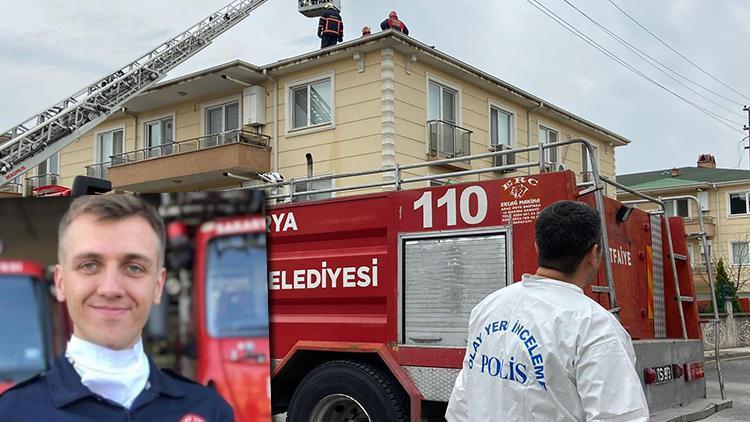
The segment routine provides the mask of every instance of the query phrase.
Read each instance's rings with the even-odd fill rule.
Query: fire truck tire
[[[338,360],[322,364],[314,369],[306,376],[295,390],[288,407],[288,422],[341,422],[345,421],[398,422],[408,422],[408,398],[394,378],[385,372],[367,363],[349,360]]]

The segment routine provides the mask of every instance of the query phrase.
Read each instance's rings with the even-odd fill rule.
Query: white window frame
[[[735,240],[733,241],[729,241],[729,249],[728,249],[731,262],[731,265],[736,267],[741,266],[750,267],[750,241],[745,241]],[[744,263],[739,264],[734,261],[734,246],[737,244],[741,244],[744,243],[748,245],[748,258],[747,256],[748,261]]]
[[[335,129],[336,125],[336,105],[335,103],[336,93],[335,72],[329,72],[302,79],[286,82],[284,88],[286,105],[285,110],[286,114],[284,118],[285,122],[285,136],[289,137],[321,131]],[[298,87],[326,80],[330,78],[331,88],[331,120],[330,122],[298,128],[293,128],[293,90]],[[309,119],[309,109],[308,111],[308,121]]]
[[[556,132],[558,136],[557,141],[559,143],[562,139],[562,131],[558,126],[549,124],[545,121],[539,120],[537,122],[537,143],[539,138],[539,133],[543,127],[549,130]],[[544,163],[553,163],[562,164],[562,160],[561,151],[560,147],[555,148],[557,157],[557,161],[553,162],[547,160],[548,156],[551,155],[551,150],[545,149]],[[545,141],[545,146],[547,143]]]
[[[43,161],[46,165],[47,170],[45,173],[41,173],[39,170],[41,163],[35,167],[36,176],[41,176],[45,174],[55,174],[59,175],[61,166],[60,161],[60,150]],[[56,172],[50,172],[50,163],[53,157],[57,157],[57,167]]]
[[[591,175],[589,182],[593,182],[593,168],[592,163],[588,161],[589,157],[587,150],[583,144],[579,144],[581,145],[581,172],[580,172],[582,183],[584,180],[584,173],[589,172]],[[599,153],[600,149],[598,144],[586,138],[582,138],[590,143],[594,147],[594,152],[593,157],[601,174],[601,167],[600,155]],[[588,165],[584,166],[584,161]]]
[[[430,120],[429,115],[429,91],[430,83],[433,82],[453,90],[457,92],[456,109],[456,126],[463,127],[463,90],[461,86],[447,81],[428,72],[427,71],[425,81],[425,154],[430,156],[429,127],[426,123]]]
[[[463,127],[463,90],[461,86],[447,81],[427,72],[426,76],[425,95],[426,104],[425,102],[425,122],[429,121],[429,87],[431,82],[441,85],[457,92],[457,96],[456,107],[457,107],[456,114],[456,125],[462,127]]]
[[[726,197],[726,213],[728,218],[739,218],[746,217],[750,216],[750,191],[746,190],[738,191],[727,192]],[[732,194],[742,194],[745,193],[746,208],[746,212],[742,214],[732,214],[731,211],[731,198],[730,200]]]
[[[680,199],[674,200],[666,199],[665,201],[664,199],[665,205],[665,212],[666,210],[666,202],[671,202],[674,204],[673,207],[673,212],[671,215],[667,215],[667,217],[675,217],[692,218],[693,214],[691,205],[691,201],[687,199]],[[677,214],[677,204],[676,206],[677,201],[684,201],[687,205],[688,215],[686,216],[681,216]]]
[[[201,104],[200,131],[200,136],[202,137],[207,136],[206,131],[207,126],[206,117],[206,110],[215,107],[228,104],[236,101],[238,103],[239,107],[238,117],[239,129],[243,129],[243,103],[241,94],[237,94]],[[225,119],[222,119],[222,127],[225,127]],[[145,137],[144,142],[145,144]]]
[[[123,132],[122,143],[123,143],[122,148],[123,153],[127,152],[126,139],[127,132],[126,131],[126,127],[124,124],[117,126],[109,127],[98,131],[94,133],[94,140],[93,138],[94,146],[94,154],[93,159],[94,165],[99,164],[106,163],[104,162],[99,162],[100,149],[99,140],[99,136],[106,133],[113,132],[120,130]],[[111,160],[109,163],[111,164]]]
[[[492,144],[492,109],[494,108],[501,112],[504,112],[510,115],[510,123],[509,128],[510,132],[509,143],[509,148],[516,148],[516,141],[517,115],[515,111],[511,108],[491,99],[488,102],[488,147],[491,151],[494,147]]]
[[[177,142],[176,137],[176,112],[173,112],[164,114],[151,117],[143,123],[141,127],[142,139],[140,148],[144,149],[148,147],[148,125],[156,122],[160,122],[168,118],[172,118],[172,136],[173,142]]]

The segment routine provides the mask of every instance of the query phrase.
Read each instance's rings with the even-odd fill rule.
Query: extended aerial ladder
[[[153,86],[173,69],[209,45],[216,38],[244,19],[267,0],[235,0],[175,37],[169,40],[130,63],[13,127],[0,133],[0,139],[9,139],[0,145],[0,188],[49,158],[82,135],[121,109],[126,102]]]

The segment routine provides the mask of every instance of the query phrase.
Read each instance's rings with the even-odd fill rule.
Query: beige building
[[[697,166],[666,169],[640,173],[617,175],[617,182],[651,196],[665,198],[688,195],[696,197],[703,209],[704,226],[713,263],[722,258],[727,266],[730,277],[739,277],[740,282],[747,280],[743,290],[739,291],[739,297],[750,297],[750,208],[750,170],[728,169],[716,168],[715,158],[709,154],[703,154],[698,158]],[[693,268],[695,286],[699,294],[699,299],[708,299],[708,288],[704,262],[701,257],[703,250],[698,238],[688,238],[689,258]],[[666,213],[671,216],[680,216],[685,218],[687,234],[699,232],[698,211],[695,201],[684,199],[666,200]],[[624,201],[634,199],[632,195],[618,190],[618,199]],[[644,209],[655,210],[657,206],[649,204],[638,206]]]
[[[615,176],[615,148],[629,144],[628,140],[405,35],[390,30],[260,67],[237,60],[160,84],[128,102],[123,109],[51,158],[25,181],[27,189],[48,184],[71,185],[76,174],[109,178],[117,190],[142,192],[228,188],[257,182],[259,173],[278,172],[287,180],[307,176],[311,161],[314,175],[333,175],[482,153],[498,149],[519,148],[580,137],[594,143],[601,174]],[[571,169],[585,183],[592,165],[578,144],[547,150],[545,160],[547,169]],[[404,178],[501,165],[488,158],[402,172]],[[392,173],[365,176],[354,180],[323,180],[312,184],[314,189],[340,187],[355,183],[371,183],[394,179]],[[516,154],[515,163],[538,162],[537,150]],[[452,177],[451,182],[501,177],[500,171],[479,176]],[[538,172],[539,166],[517,170],[516,175]],[[429,180],[405,186],[428,187]],[[296,191],[309,188],[301,183]]]

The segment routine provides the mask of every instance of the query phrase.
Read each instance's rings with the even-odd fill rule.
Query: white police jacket
[[[635,369],[635,356],[630,337],[613,315],[583,293],[582,289],[570,283],[525,274],[521,281],[491,294],[472,310],[469,325],[469,338],[463,366],[454,386],[446,415],[447,421],[648,421],[648,409],[642,386]]]

